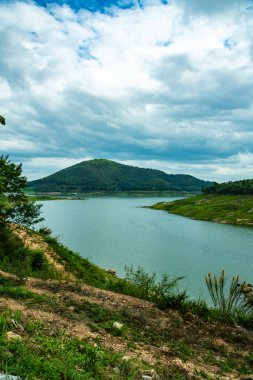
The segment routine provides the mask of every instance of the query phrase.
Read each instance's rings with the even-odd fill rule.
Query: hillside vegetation
[[[221,223],[248,226],[253,226],[253,196],[245,195],[201,195],[166,203],[162,202],[150,207],[159,210],[164,210],[174,214],[189,217],[193,219],[208,221],[213,221]]]
[[[233,181],[222,183],[221,184],[215,183],[214,185],[207,187],[203,189],[203,192],[207,194],[216,194],[237,195],[253,195],[253,180],[251,179],[246,179],[248,180]]]
[[[106,380],[143,380],[229,379],[246,379],[253,375],[253,362],[252,351],[253,337],[249,330],[253,328],[252,316],[236,316],[236,322],[242,326],[235,326],[234,316],[208,308],[204,302],[187,301],[185,294],[175,292],[174,281],[161,282],[157,288],[152,277],[140,270],[136,272],[130,271],[129,280],[122,280],[93,265],[57,242],[49,233],[48,229],[42,229],[39,234],[13,225],[11,230],[5,229],[5,237],[1,239],[0,251],[2,256],[0,263],[0,372],[6,372],[28,380]],[[155,289],[166,296],[169,302],[160,306],[151,299]],[[166,293],[166,287],[169,283],[169,292]],[[107,290],[114,289],[117,293]]]
[[[37,192],[74,192],[76,193],[97,192],[152,191],[173,191],[200,192],[202,188],[210,185],[210,182],[203,181],[189,175],[177,175],[167,174],[158,170],[140,168],[121,164],[113,161],[102,159],[94,159],[96,160],[85,161],[55,173],[49,176],[39,180],[29,182],[28,186]]]

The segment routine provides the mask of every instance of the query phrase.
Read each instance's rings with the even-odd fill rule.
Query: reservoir
[[[166,272],[170,277],[178,276],[184,276],[179,285],[180,290],[186,289],[191,298],[209,299],[204,280],[206,273],[219,274],[223,268],[228,278],[238,274],[242,280],[253,283],[253,229],[210,222],[197,221],[165,212],[142,208],[156,203],[172,201],[177,198],[131,197],[94,197],[86,200],[62,200],[42,202],[42,214],[45,220],[42,224],[51,228],[54,236],[59,236],[59,241],[89,260],[94,263],[106,269],[115,268],[119,276],[124,276],[124,266],[132,266],[137,269],[140,265],[149,273],[156,272],[159,277]]]

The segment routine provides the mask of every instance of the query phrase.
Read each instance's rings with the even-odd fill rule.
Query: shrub
[[[160,281],[157,281],[157,277],[155,273],[151,274],[146,273],[142,267],[140,267],[136,270],[133,269],[133,267],[125,267],[126,275],[125,279],[129,284],[129,288],[130,294],[136,297],[150,301],[155,303],[161,308],[165,308],[169,307],[173,308],[177,308],[185,301],[187,297],[186,292],[180,292],[176,291],[176,287],[178,283],[183,277],[172,278],[171,280],[167,274],[163,275]]]
[[[52,230],[48,227],[44,227],[46,226],[42,227],[41,227],[38,232],[43,235],[46,236],[51,236],[52,232]]]
[[[224,269],[219,277],[214,275],[213,279],[210,273],[205,277],[206,284],[214,306],[216,308],[223,313],[232,314],[232,315],[241,314],[249,314],[253,312],[253,303],[252,286],[249,284],[244,283],[246,282],[241,283],[238,275],[233,277],[229,287],[228,295],[225,290],[226,288],[225,274]]]
[[[39,250],[32,250],[30,256],[30,264],[32,271],[37,271],[46,270],[48,267],[48,263],[46,259],[43,251]]]

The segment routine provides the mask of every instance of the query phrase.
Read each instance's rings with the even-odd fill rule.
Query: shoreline
[[[253,196],[249,195],[198,195],[200,196],[191,197],[170,202],[163,202],[150,206],[151,209],[167,211],[169,213],[182,216],[187,217],[193,220],[207,221],[237,226],[252,228],[253,226]]]

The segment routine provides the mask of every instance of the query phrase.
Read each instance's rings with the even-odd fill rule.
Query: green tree
[[[5,119],[1,114],[0,116],[0,124],[5,125],[6,124]]]
[[[22,164],[16,164],[11,162],[8,157],[2,155],[0,158],[0,225],[4,226],[10,223],[14,223],[28,227],[43,220],[40,216],[40,210],[41,206],[32,201],[24,194],[23,190],[26,185],[27,181],[26,177],[22,176]]]
[[[40,216],[40,210],[41,206],[32,201],[24,194],[23,189],[25,188],[27,181],[26,177],[22,176],[22,164],[15,164],[10,161],[7,155],[1,155],[0,158],[0,226],[3,227],[10,223],[14,223],[28,227],[43,220]],[[5,125],[5,118],[0,115],[0,124]]]

